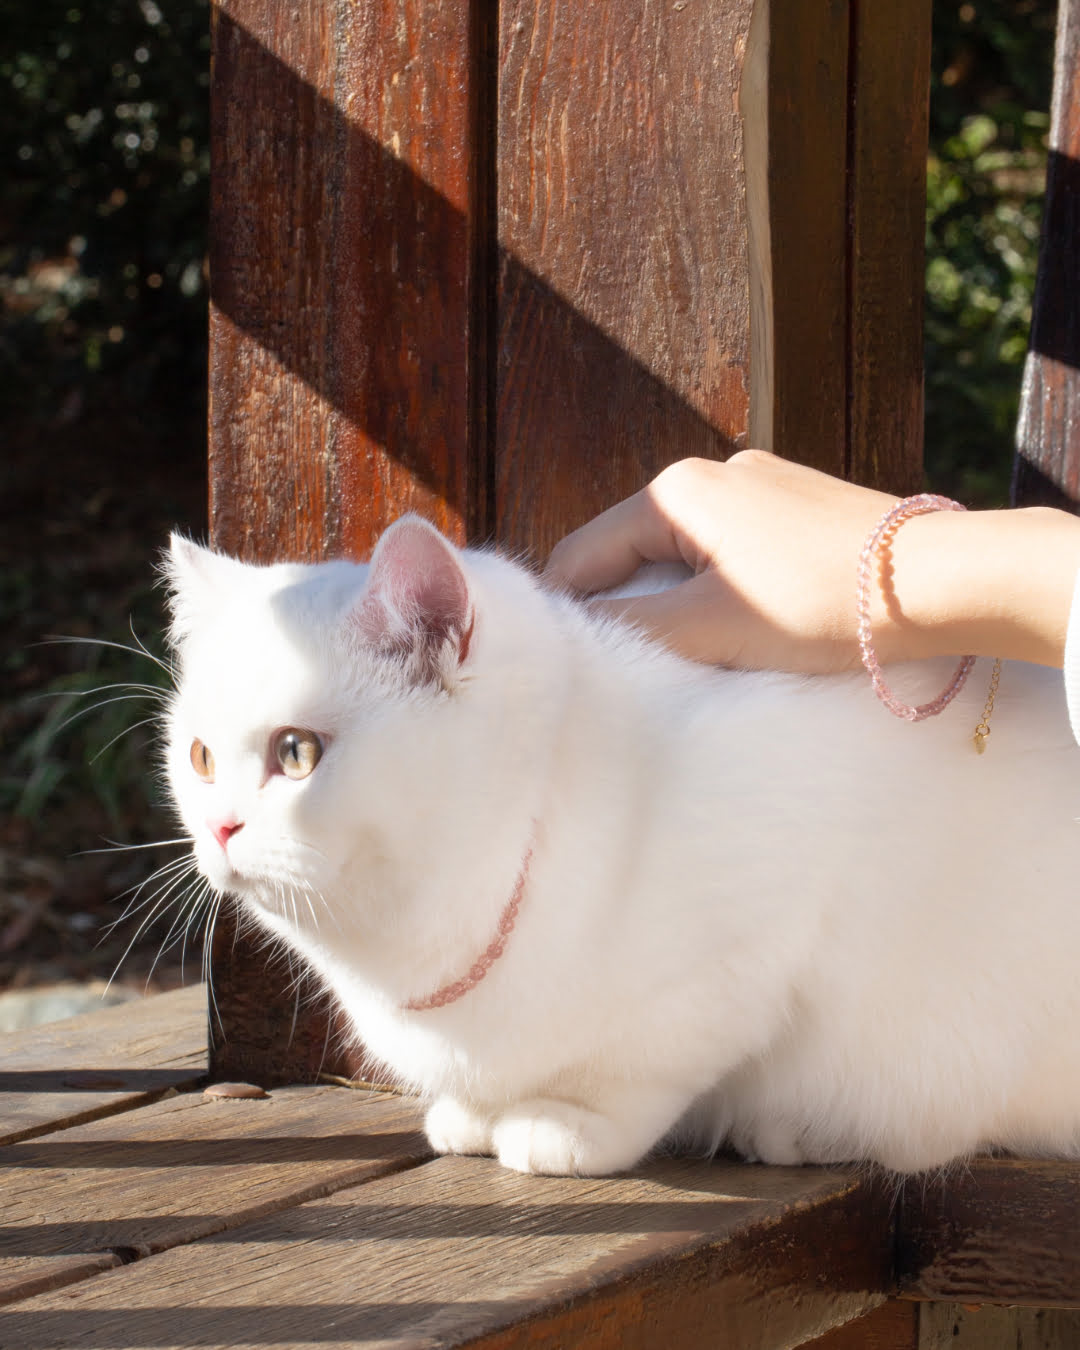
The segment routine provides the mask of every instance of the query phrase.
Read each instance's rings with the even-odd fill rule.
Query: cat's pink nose
[[[230,818],[219,820],[208,820],[207,824],[222,849],[226,850],[229,839],[243,828],[243,822]]]

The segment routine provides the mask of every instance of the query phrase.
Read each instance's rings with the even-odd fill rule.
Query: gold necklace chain
[[[1002,665],[1001,658],[997,657],[994,661],[988,693],[981,718],[974,731],[974,744],[976,751],[980,754],[984,753],[991,729],[989,725],[1000,680]]]

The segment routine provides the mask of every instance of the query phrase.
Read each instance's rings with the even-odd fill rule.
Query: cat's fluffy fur
[[[180,682],[169,720],[168,772],[203,875],[299,952],[338,996],[368,1049],[431,1102],[427,1130],[437,1150],[488,1153],[525,1172],[601,1174],[631,1166],[666,1136],[705,1150],[730,1140],[745,1156],[774,1162],[873,1160],[903,1171],[924,1169],[988,1146],[1075,1157],[1080,1145],[1080,824],[1080,757],[1067,723],[1059,675],[1033,667],[1005,668],[987,755],[975,755],[970,737],[985,695],[982,666],[944,716],[913,727],[888,716],[862,677],[804,679],[710,670],[685,662],[541,586],[523,569],[488,552],[457,551],[415,517],[384,534],[371,565],[249,567],[175,539],[169,568]],[[464,975],[492,938],[529,849],[533,850],[515,929],[484,980],[449,1007],[409,1013],[401,1007]],[[321,762],[302,782],[271,771],[270,738],[284,726],[316,731],[326,746]],[[892,672],[905,696],[928,697],[943,684],[949,667]],[[213,750],[215,782],[200,782],[189,761],[194,737]],[[221,847],[207,825],[224,817],[244,825]]]

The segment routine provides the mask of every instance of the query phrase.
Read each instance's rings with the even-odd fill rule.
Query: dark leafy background
[[[38,645],[49,633],[132,644],[131,627],[156,651],[162,618],[151,563],[173,524],[200,534],[205,528],[207,110],[209,11],[207,0],[0,0],[0,148],[7,171],[0,209],[0,409],[4,421],[3,530],[0,534],[0,626],[5,635],[0,673],[0,985],[111,973],[138,924],[102,933],[123,907],[116,898],[177,851],[76,854],[112,839],[136,845],[177,833],[161,810],[148,725],[113,739],[156,711],[153,697],[108,703],[128,690],[85,691],[124,680],[159,684],[160,671],[147,658],[85,645]],[[172,920],[170,913],[124,963],[130,979],[142,981]],[[179,979],[175,949],[158,978],[168,984]]]
[[[972,505],[1002,505],[1006,503],[1020,382],[1030,323],[1044,190],[1056,5],[1046,0],[974,0],[958,3],[935,3],[930,143],[928,165],[926,337],[926,463],[931,485]]]
[[[156,652],[162,617],[149,563],[172,525],[205,530],[205,442],[208,0],[0,0],[0,148],[7,173],[0,208],[0,409],[4,424],[0,550],[0,746],[0,986],[111,972],[138,924],[131,920],[102,939],[102,929],[122,908],[117,897],[165,858],[139,852],[73,856],[110,838],[138,844],[175,833],[161,809],[148,726],[113,739],[154,712],[154,701],[102,703],[123,691],[81,692],[116,681],[160,682],[147,658],[79,645],[37,645],[47,633],[131,643],[130,625]],[[1054,5],[1048,0],[937,0],[927,220],[927,469],[932,485],[977,505],[1005,499],[1036,263],[1050,91]],[[171,914],[138,942],[124,969],[141,983],[173,919]],[[180,977],[175,949],[154,980],[169,985]]]

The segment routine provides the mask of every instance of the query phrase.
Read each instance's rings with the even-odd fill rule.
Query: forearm
[[[642,561],[682,561],[695,573],[693,579],[661,595],[603,602],[608,611],[631,621],[685,655],[718,664],[824,673],[860,667],[855,574],[864,542],[897,499],[758,451],[737,454],[724,464],[690,459],[669,468],[644,490],[595,519],[560,544],[548,565],[551,580],[588,592],[602,590],[627,578]],[[906,519],[897,528],[872,573],[869,594],[873,645],[879,662],[947,654],[992,655],[1061,667],[1073,589],[1080,564],[1080,519],[1055,509],[1035,508],[1010,511],[941,511]]]
[[[891,577],[886,566],[872,608],[875,645],[882,660],[964,653],[1024,660],[1061,668],[1072,596],[1080,561],[1080,518],[1044,507],[1005,511],[936,513],[906,521],[893,541]]]

